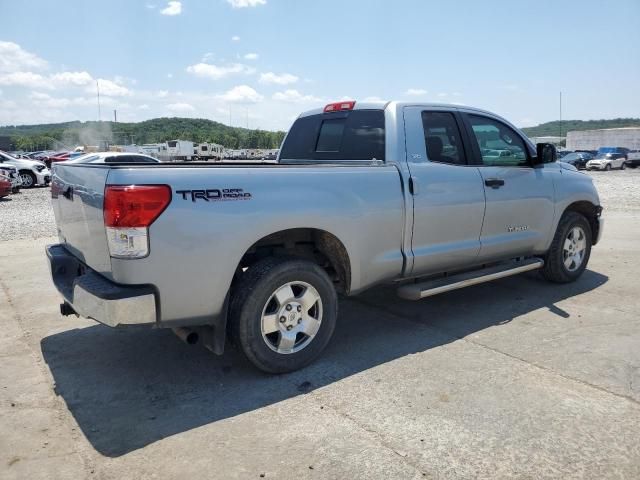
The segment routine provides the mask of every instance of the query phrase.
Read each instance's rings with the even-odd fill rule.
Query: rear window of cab
[[[280,160],[325,160],[329,161],[352,160],[384,160],[385,144],[384,111],[380,110],[351,110],[312,115],[297,119],[291,128],[284,142],[280,156]]]

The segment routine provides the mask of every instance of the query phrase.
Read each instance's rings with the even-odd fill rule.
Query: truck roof
[[[489,111],[465,105],[430,102],[393,101],[363,101],[361,102],[356,100],[353,110],[384,110],[390,107],[400,108],[407,106],[433,107],[459,109],[470,111],[474,111],[491,115],[496,116],[495,114]],[[306,111],[300,114],[298,118],[324,113],[324,106]]]

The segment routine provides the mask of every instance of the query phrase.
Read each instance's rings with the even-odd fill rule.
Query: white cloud
[[[260,5],[264,5],[268,2],[265,0],[227,0],[228,3],[234,8],[240,8],[255,7]]]
[[[299,80],[297,76],[288,73],[284,73],[280,75],[278,75],[272,72],[269,72],[260,74],[260,83],[271,84],[285,85],[295,83]]]
[[[87,85],[94,82],[93,78],[86,70],[81,72],[63,72],[54,74],[50,77],[53,82],[58,85],[62,86],[66,85],[83,86]]]
[[[172,73],[168,73],[167,76],[168,79],[172,79],[173,78],[173,74]]]
[[[437,94],[438,97],[443,98],[448,96],[448,93],[444,92],[441,92]]]
[[[428,92],[427,90],[415,88],[409,88],[405,93],[406,95],[413,96],[423,96],[427,94]]]
[[[102,95],[109,96],[128,96],[132,94],[130,90],[124,86],[120,85],[113,81],[105,79],[97,79],[101,96]],[[87,87],[87,92],[96,92],[96,85],[92,85]]]
[[[296,103],[317,102],[321,101],[321,99],[312,95],[303,95],[298,91],[294,89],[289,89],[282,92],[277,92],[271,97],[275,100],[292,103]]]
[[[223,94],[218,96],[219,99],[229,102],[236,103],[257,103],[262,101],[264,97],[252,88],[246,85],[241,85],[232,88]]]
[[[167,90],[161,90],[157,92],[157,96],[161,98],[167,97],[169,93],[169,91]]]
[[[368,96],[370,97],[366,97],[362,100],[365,102],[379,102],[384,101],[384,100],[377,96]]]
[[[35,105],[50,108],[65,108],[71,106],[86,106],[88,103],[92,101],[83,97],[67,98],[57,98],[53,97],[48,94],[40,92],[32,92],[29,97]]]
[[[249,60],[257,60],[259,57],[260,56],[256,53],[248,53],[244,55],[244,59]]]
[[[231,37],[231,40],[235,42],[240,41],[240,37],[237,35],[235,35]]]
[[[191,112],[195,111],[195,107],[192,105],[188,103],[175,103],[167,105],[167,109],[173,112]]]
[[[52,89],[53,86],[49,80],[43,76],[39,74],[31,72],[14,72],[0,75],[0,85],[5,86],[19,86],[31,88],[41,88]]]
[[[145,104],[143,104],[136,107],[140,110],[148,110],[150,108],[149,105]]]
[[[242,64],[233,64],[225,66],[218,66],[213,64],[201,63],[200,63],[186,67],[187,72],[200,77],[214,79],[212,80],[217,80],[233,74],[251,74],[255,72],[255,69]]]
[[[182,13],[182,3],[179,1],[169,1],[167,5],[168,6],[159,12],[163,15],[172,16],[178,15]]]
[[[47,62],[36,55],[26,51],[16,43],[10,42],[0,41],[0,72],[16,72],[33,69],[38,70],[47,68]]]

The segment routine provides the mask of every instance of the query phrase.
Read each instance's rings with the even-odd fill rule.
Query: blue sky
[[[557,119],[559,90],[563,91],[563,117],[575,120],[640,116],[640,0],[486,0],[482,1],[282,0],[64,0],[0,0],[0,125],[97,119],[96,80],[101,88],[102,119],[112,118],[115,108],[121,121],[137,121],[160,116],[182,116],[208,118],[226,123],[254,128],[286,129],[299,112],[342,98],[429,101],[472,105],[495,111],[522,127]]]

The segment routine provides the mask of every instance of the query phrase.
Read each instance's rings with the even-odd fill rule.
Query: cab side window
[[[430,161],[458,165],[466,165],[467,163],[459,129],[455,118],[453,114],[449,112],[431,111],[423,111],[422,115],[427,157]]]
[[[529,166],[526,146],[522,138],[512,129],[506,125],[496,120],[490,118],[474,115],[467,115],[471,125],[473,136],[476,140],[482,157],[482,163],[486,166]]]

